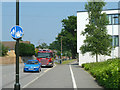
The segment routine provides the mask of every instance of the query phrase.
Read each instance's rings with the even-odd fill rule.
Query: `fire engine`
[[[52,50],[44,49],[40,49],[38,52],[37,56],[37,60],[41,63],[41,66],[48,66],[53,67],[53,61],[54,63],[53,58],[53,51]]]

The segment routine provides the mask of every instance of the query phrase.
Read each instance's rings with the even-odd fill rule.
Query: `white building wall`
[[[77,53],[79,53],[79,64],[81,67],[81,64],[86,63],[95,62],[96,60],[95,56],[91,56],[90,53],[85,53],[87,54],[82,55],[80,49],[79,51],[80,48],[83,44],[83,42],[85,38],[85,36],[81,35],[81,33],[86,27],[86,23],[87,25],[89,21],[88,20],[88,13],[86,12],[77,12]],[[120,25],[113,25],[114,31],[114,35],[119,35],[119,46],[120,44],[120,27],[119,29]],[[114,51],[115,58],[116,57],[120,57],[120,46],[118,47],[116,47]],[[111,56],[102,56],[104,55],[98,56],[98,60],[101,61],[103,61],[109,58],[112,58],[112,52],[111,55]],[[118,10],[110,10],[108,11],[102,11],[105,12],[107,14],[117,14],[118,12]],[[112,25],[107,25],[108,34],[112,35]]]
[[[119,43],[118,52],[118,56],[120,59],[120,25],[118,25],[118,29],[119,39]],[[120,12],[119,11],[119,13],[120,13]]]

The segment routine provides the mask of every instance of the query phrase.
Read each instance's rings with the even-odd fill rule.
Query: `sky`
[[[86,2],[20,2],[20,14],[19,25],[23,28],[24,32],[24,35],[22,39],[24,41],[29,41],[36,46],[44,42],[48,44],[48,45],[54,41],[58,34],[59,33],[60,33],[62,28],[62,24],[61,21],[69,16],[73,15],[75,16],[77,15],[77,11],[85,11],[84,6]],[[14,25],[15,27],[16,21],[16,6],[15,2],[2,2],[2,5],[0,2],[0,11],[2,12],[2,14],[0,13],[0,16],[2,16],[2,22],[0,24],[2,23],[2,33],[0,35],[2,34],[2,41],[14,41],[16,40],[12,39],[10,32],[10,30]],[[107,2],[106,7],[105,5],[104,9],[117,9],[118,7],[118,2]],[[1,7],[2,7],[2,11],[1,11]],[[1,17],[0,19],[1,20]]]

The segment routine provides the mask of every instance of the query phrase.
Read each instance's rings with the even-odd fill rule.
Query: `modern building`
[[[98,60],[101,61],[103,61],[110,58],[115,57],[113,58],[120,57],[120,9],[110,9],[108,10],[104,10],[103,9],[102,14],[103,12],[107,14],[109,20],[109,24],[107,26],[108,34],[111,34],[109,35],[114,36],[114,42],[115,50],[114,48],[113,52],[111,52],[111,56],[104,56],[102,55],[98,56]],[[81,33],[86,27],[86,23],[87,25],[89,21],[88,20],[88,12],[86,11],[78,11],[77,14],[77,53],[79,53],[79,65],[82,65],[80,64],[94,62],[96,61],[96,59],[94,55],[93,57],[89,54],[91,53],[87,53],[83,55],[81,53],[80,48],[83,44],[84,39],[85,41],[85,36],[81,35]]]

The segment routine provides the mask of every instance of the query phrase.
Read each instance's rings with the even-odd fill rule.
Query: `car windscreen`
[[[40,62],[36,61],[27,61],[26,65],[27,64],[38,64]]]
[[[41,58],[50,58],[50,56],[51,58],[50,53],[38,53],[38,56],[36,57]]]

